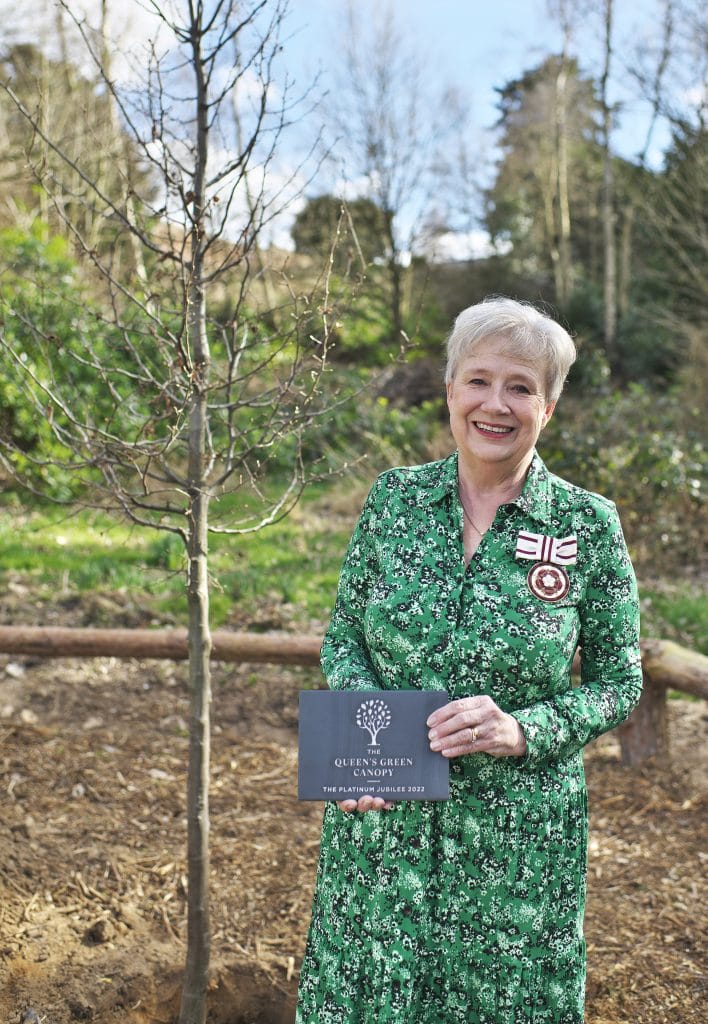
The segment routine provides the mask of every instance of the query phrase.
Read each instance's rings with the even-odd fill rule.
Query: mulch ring
[[[30,1006],[46,1024],[71,1024],[80,1019],[105,1024],[174,1024],[185,946],[185,787],[187,698],[184,666],[153,662],[94,660],[27,663],[0,660],[0,1020],[14,1024]],[[706,710],[703,702],[671,701],[675,767],[652,763],[639,770],[621,766],[615,737],[604,737],[586,751],[591,810],[589,890],[586,930],[589,963],[587,1020],[593,1024],[702,1024],[705,1019],[705,965],[701,958],[707,884],[701,834],[705,821],[704,763]],[[317,681],[309,670],[220,666],[215,669],[212,808],[212,972],[210,1024],[284,1024],[293,1020],[293,1001],[308,919],[319,837],[320,806],[296,801],[296,690]]]

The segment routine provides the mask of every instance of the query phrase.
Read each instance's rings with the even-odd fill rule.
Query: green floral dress
[[[582,926],[585,898],[587,809],[581,747],[625,719],[638,699],[641,687],[636,584],[614,505],[549,473],[536,453],[521,496],[502,506],[468,566],[464,567],[456,453],[444,461],[382,473],[369,495],[346,554],[333,616],[322,649],[322,663],[329,687],[368,689],[446,689],[452,699],[485,693],[522,724],[529,750],[521,759],[472,754],[451,761],[451,798],[444,802],[399,802],[392,811],[345,814],[332,803],[326,806],[312,919],[301,974],[296,1024],[582,1024],[585,968]],[[520,531],[551,538],[577,537],[577,561],[563,570],[568,592],[554,601],[538,596],[529,582],[530,562],[516,556]],[[576,646],[581,645],[581,686],[571,686],[571,665]]]

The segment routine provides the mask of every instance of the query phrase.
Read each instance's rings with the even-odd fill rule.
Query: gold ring
[[[474,727],[471,731],[471,737],[472,743],[476,742],[478,738],[478,730]]]

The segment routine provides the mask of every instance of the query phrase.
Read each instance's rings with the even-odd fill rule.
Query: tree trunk
[[[623,212],[621,235],[618,292],[618,316],[620,317],[627,313],[629,308],[632,278],[633,233],[636,208],[634,201],[628,201]]]
[[[641,700],[627,721],[622,724],[619,729],[622,763],[629,765],[636,765],[651,757],[660,757],[667,760],[669,755],[668,736],[668,725],[666,701],[666,690],[663,684],[645,670]]]
[[[392,333],[393,341],[399,346],[403,344],[404,340],[402,313],[402,269],[396,252],[390,260],[389,268],[391,281],[392,295],[391,301],[392,323]]]
[[[561,305],[567,303],[572,287],[571,222],[569,196],[568,167],[567,108],[567,70],[564,44],[564,53],[560,71],[556,81],[556,117],[558,176],[558,241],[560,294],[556,297]]]
[[[616,364],[617,305],[616,292],[616,257],[615,234],[614,188],[611,145],[612,112],[609,103],[608,88],[612,51],[612,0],[605,0],[605,60],[601,84],[601,99],[603,114],[603,173],[602,206],[604,257],[603,291],[604,299],[604,340],[607,357],[611,368]]]
[[[557,303],[562,301],[563,289],[561,258],[555,208],[555,203],[557,196],[558,175],[557,170],[557,161],[554,153],[549,159],[547,174],[544,178],[540,178],[543,195],[545,232],[546,236],[546,246],[551,262],[554,284],[554,299]]]
[[[209,657],[211,646],[207,565],[207,541],[208,497],[202,489],[196,488],[190,509],[188,589],[189,627],[188,639],[190,692],[189,757],[187,803],[188,833],[188,904],[186,969],[178,1024],[204,1024],[206,1017],[206,998],[210,953],[209,879],[210,874],[209,843],[210,708],[211,694]],[[196,401],[192,413],[196,437],[201,436],[200,402]]]
[[[204,232],[205,186],[208,149],[208,98],[202,44],[202,12],[200,7],[193,10],[191,29],[192,66],[195,76],[197,136],[193,185],[191,245],[192,259],[189,293],[188,328],[192,365],[191,369],[192,389],[189,406],[189,439],[188,472],[190,504],[188,510],[188,575],[190,714],[190,734],[187,803],[188,833],[188,917],[186,969],[178,1024],[205,1024],[207,1007],[206,1000],[210,953],[209,880],[209,806],[211,681],[210,668],[211,635],[209,621],[208,558],[208,393],[210,357],[206,320],[203,261],[205,238]]]
[[[387,264],[391,287],[390,306],[392,339],[395,344],[400,345],[404,342],[402,311],[402,270],[400,262],[400,255],[397,248],[394,231],[394,211],[385,210],[386,234],[389,251],[389,256]]]
[[[115,147],[113,158],[123,165],[121,169],[125,190],[125,214],[128,225],[133,229],[136,223],[136,214],[134,196],[131,178],[131,163],[127,139],[121,129],[118,109],[114,96],[109,94],[107,98],[110,120],[111,148]],[[109,0],[101,0],[101,64],[106,81],[112,81],[112,49],[108,33],[108,20]],[[134,230],[129,230],[128,237],[134,271],[144,291],[148,307],[150,307],[148,278],[143,256],[143,251],[137,234]]]

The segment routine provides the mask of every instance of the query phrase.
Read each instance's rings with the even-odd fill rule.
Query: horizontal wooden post
[[[643,671],[658,685],[708,699],[708,657],[700,653],[683,647],[672,641],[657,639],[643,639],[641,645]]]
[[[619,730],[622,759],[626,764],[638,764],[647,758],[668,756],[668,735],[666,701],[667,688],[708,699],[708,657],[666,640],[644,638],[641,642],[644,689],[639,705]],[[0,653],[44,657],[105,657],[186,660],[188,656],[187,630],[183,629],[154,630],[0,626]],[[322,636],[267,633],[261,634],[218,630],[212,634],[212,659],[216,661],[318,666]]]
[[[175,660],[186,660],[188,656],[187,630],[183,629],[109,629],[46,627],[0,626],[0,653],[50,657],[92,657],[149,658]],[[217,661],[309,665],[318,665],[321,637],[308,635],[242,633],[219,630],[212,634],[212,659]]]

